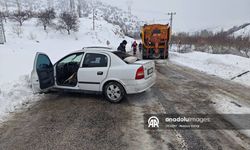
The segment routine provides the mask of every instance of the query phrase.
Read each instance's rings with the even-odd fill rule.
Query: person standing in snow
[[[118,48],[116,49],[119,51],[126,53],[126,49],[127,41],[125,40],[123,40],[122,44],[121,42]]]
[[[135,56],[137,49],[137,43],[138,42],[134,41],[131,47],[133,48],[133,53]]]
[[[107,46],[111,45],[110,44],[110,41],[108,39],[106,42]]]
[[[179,40],[178,43],[178,47],[177,52],[180,52],[181,48],[181,40]]]
[[[141,54],[142,48],[142,43],[140,41],[139,46],[139,50]]]

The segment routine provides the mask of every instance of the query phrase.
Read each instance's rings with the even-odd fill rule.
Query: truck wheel
[[[169,52],[167,52],[166,55],[166,59],[170,58],[169,57]]]
[[[146,54],[144,50],[142,52],[142,59],[146,59]]]
[[[107,100],[112,103],[118,103],[122,101],[125,96],[125,94],[126,94],[124,89],[122,85],[116,82],[112,82],[108,83],[107,85],[105,85],[104,89],[103,93],[104,91],[104,95]]]
[[[162,56],[159,54],[157,55],[153,54],[153,58],[156,59],[158,59]]]
[[[168,53],[166,56],[166,59],[170,58],[169,57]]]
[[[168,53],[167,51],[165,58],[164,57],[164,53],[161,54],[161,59],[168,59]]]

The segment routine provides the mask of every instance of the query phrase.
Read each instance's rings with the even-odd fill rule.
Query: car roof
[[[112,52],[117,51],[109,47],[104,47],[94,46],[92,47],[84,47],[80,50],[72,52],[74,53],[81,52]]]

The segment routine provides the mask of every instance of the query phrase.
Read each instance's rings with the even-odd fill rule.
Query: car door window
[[[45,55],[44,54],[40,54],[37,59],[37,63],[36,66],[37,70],[40,70],[47,69],[51,67],[52,67],[52,63],[51,63],[49,58]]]
[[[107,67],[108,63],[108,57],[105,55],[101,54],[87,53],[84,59],[82,67]]]

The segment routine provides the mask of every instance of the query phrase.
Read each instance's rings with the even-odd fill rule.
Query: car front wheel
[[[121,102],[125,95],[125,91],[121,84],[120,84],[116,82],[112,82],[108,83],[106,86],[105,84],[104,90],[104,94],[106,99],[111,102],[113,103],[117,103]]]

